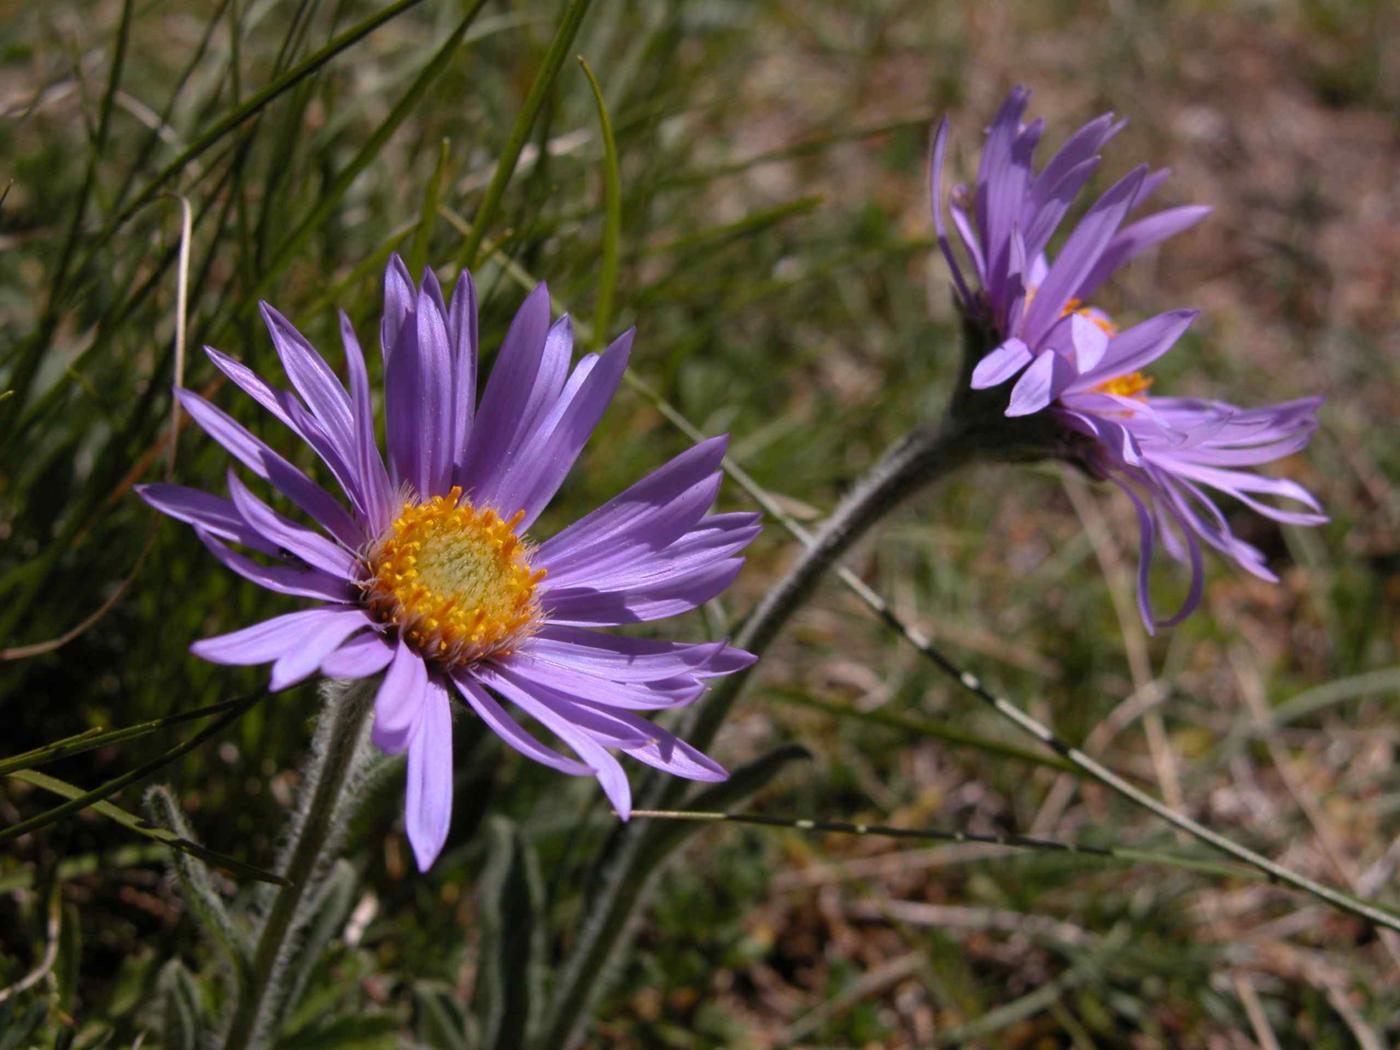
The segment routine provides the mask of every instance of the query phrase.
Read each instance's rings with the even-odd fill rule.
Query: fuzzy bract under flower
[[[975,186],[955,186],[948,211],[969,263],[965,270],[954,250],[943,213],[942,175],[949,128],[945,118],[934,139],[931,187],[937,239],[952,272],[958,305],[991,336],[991,348],[972,369],[971,386],[985,390],[1014,380],[1004,414],[1015,417],[1047,411],[1064,429],[1085,439],[1070,444],[1076,460],[1096,476],[1114,481],[1133,501],[1140,523],[1139,610],[1148,629],[1178,623],[1200,603],[1203,575],[1201,541],[1261,578],[1275,580],[1260,551],[1234,535],[1211,493],[1225,493],[1276,521],[1312,526],[1327,521],[1314,497],[1296,482],[1262,476],[1249,470],[1303,449],[1316,427],[1317,397],[1249,411],[1222,402],[1151,396],[1152,378],[1141,371],[1173,346],[1198,315],[1192,310],[1173,310],[1122,330],[1088,300],[1112,273],[1139,253],[1198,222],[1210,209],[1198,206],[1173,207],[1124,226],[1125,219],[1162,184],[1168,173],[1137,167],[1112,185],[1080,218],[1052,259],[1046,247],[1099,163],[1098,151],[1123,125],[1107,113],[1077,130],[1039,170],[1033,164],[1044,121],[1022,122],[1030,92],[1018,87],[1009,95],[986,134]],[[1191,568],[1188,594],[1176,614],[1161,620],[1152,611],[1147,578],[1157,543]],[[1303,505],[1304,510],[1281,509],[1260,497],[1279,497]]]
[[[537,546],[526,533],[556,493],[615,393],[628,357],[632,333],[573,364],[569,317],[551,323],[549,295],[543,284],[525,299],[509,329],[478,405],[476,297],[471,277],[464,273],[447,303],[430,269],[417,287],[397,256],[386,271],[381,339],[387,460],[381,455],[366,361],[347,317],[340,315],[349,387],[283,316],[265,304],[262,312],[292,389],[274,389],[242,364],[210,348],[208,354],[223,374],[313,449],[345,494],[342,502],[224,412],[190,390],[176,391],[183,406],[244,468],[270,485],[315,528],[286,516],[257,497],[230,471],[228,498],[168,483],[144,486],[140,494],[158,510],[189,523],[224,566],[269,589],[318,604],[193,645],[196,655],[224,664],[272,663],[271,686],[281,690],[315,673],[350,679],[384,674],[375,699],[373,739],[385,752],[408,752],[405,826],[421,870],[433,863],[447,836],[452,802],[451,696],[456,695],[511,747],[566,774],[596,776],[618,813],[628,816],[631,792],[615,751],[690,780],[721,780],[722,767],[645,717],[645,713],[689,704],[700,696],[707,680],[748,667],[753,657],[724,643],[682,644],[613,635],[598,629],[659,619],[688,611],[725,590],[741,568],[739,553],[760,530],[755,513],[708,514],[718,490],[724,438],[704,441]],[[525,728],[502,700],[567,746],[564,754]]]

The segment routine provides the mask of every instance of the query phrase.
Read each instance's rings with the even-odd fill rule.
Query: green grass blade
[[[287,238],[267,265],[259,281],[246,298],[245,312],[251,311],[255,302],[272,287],[308,237],[327,220],[358,175],[379,157],[383,145],[404,120],[412,113],[435,79],[444,71],[477,15],[485,5],[486,0],[476,0],[450,36],[427,63],[408,90],[348,164],[338,174],[313,211]]]
[[[246,698],[238,698],[117,729],[107,730],[96,727],[63,739],[0,761],[0,775],[7,775],[86,752],[97,748],[121,743],[167,727],[225,712],[246,702]]]
[[[0,830],[0,843],[7,842],[57,821],[106,799],[126,787],[144,780],[216,735],[266,696],[265,691],[241,699],[214,722],[186,741],[171,748],[156,758],[89,791],[70,797],[70,801]],[[23,778],[38,775],[26,770],[11,775]]]
[[[334,38],[294,67],[279,76],[219,118],[149,182],[134,199],[111,218],[98,239],[97,247],[106,242],[120,225],[151,200],[192,161],[196,159],[248,119],[261,111],[283,94],[320,69],[336,57],[394,18],[419,4],[423,0],[397,0]]]
[[[98,163],[106,147],[115,100],[125,63],[133,6],[132,0],[124,0],[107,85],[101,105],[98,125],[90,150],[83,180],[50,286],[46,305],[35,333],[23,346],[11,380],[13,389],[17,395],[13,404],[0,411],[0,420],[7,420],[11,413],[20,411],[44,356],[43,351],[57,323],[58,306],[66,284],[91,198],[96,185]]]
[[[561,69],[591,0],[572,0],[550,44],[540,69],[527,94],[525,102],[512,128],[481,203],[473,219],[471,231],[465,240],[456,260],[458,268],[470,268],[475,262],[478,251],[514,173],[518,160],[544,102]]]
[[[768,689],[765,694],[776,700],[823,713],[839,719],[853,720],[920,735],[1053,769],[1077,776],[1082,775],[1072,764],[1061,758],[964,731],[948,724],[885,710],[864,711],[823,701],[794,690]]]
[[[447,180],[450,158],[450,140],[444,137],[440,143],[439,158],[425,193],[418,224],[406,263],[411,274],[418,274],[428,262],[431,236],[437,221],[437,212],[444,184]]]
[[[721,811],[685,810],[633,810],[631,817],[691,822],[731,823],[812,833],[838,834],[890,838],[910,841],[989,845],[1021,852],[1074,854],[1100,861],[1167,866],[1229,878],[1262,880],[1261,873],[1244,865],[1235,865],[1177,853],[1011,834],[984,834],[929,828],[906,828],[846,821],[818,820]]]
[[[618,154],[612,126],[600,85],[585,59],[580,55],[578,60],[591,88],[597,109],[604,154],[604,182],[605,216],[598,289],[593,326],[593,346],[601,351],[611,331],[613,300],[618,279],[622,197]]]
[[[88,808],[134,832],[238,875],[275,884],[283,884],[286,880],[277,875],[217,852],[167,830],[151,824],[140,817],[106,800],[84,803],[93,794],[58,778],[31,770],[9,774],[13,778],[66,798],[73,802],[84,802],[82,808]]]

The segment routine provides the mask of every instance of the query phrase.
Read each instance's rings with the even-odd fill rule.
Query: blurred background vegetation
[[[1282,466],[1321,496],[1334,521],[1308,534],[1235,515],[1232,526],[1267,551],[1284,581],[1275,588],[1214,565],[1205,608],[1178,629],[1147,639],[1128,603],[1136,537],[1129,506],[1058,468],[978,468],[910,505],[850,562],[939,643],[1062,732],[1211,825],[1315,877],[1397,902],[1400,720],[1400,445],[1395,440],[1400,309],[1400,75],[1396,8],[1374,0],[1206,3],[644,2],[596,2],[574,44],[601,80],[621,154],[624,235],[615,327],[639,326],[632,369],[707,431],[733,434],[732,454],[801,518],[817,519],[890,439],[940,407],[957,369],[956,322],[927,217],[926,152],[930,120],[952,114],[955,170],[971,175],[980,128],[1012,83],[1027,83],[1052,142],[1107,108],[1132,120],[1107,152],[1100,185],[1142,159],[1175,169],[1163,201],[1213,204],[1209,222],[1134,265],[1100,304],[1127,318],[1192,304],[1206,316],[1157,370],[1158,389],[1254,404],[1323,393],[1323,428],[1307,454]],[[459,0],[414,3],[238,123],[219,122],[378,9],[360,0],[99,3],[4,4],[0,47],[0,396],[0,509],[0,648],[60,637],[132,581],[105,616],[61,649],[0,664],[6,755],[97,726],[129,725],[254,690],[265,672],[214,667],[188,655],[188,642],[290,607],[219,569],[187,528],[155,519],[130,486],[162,475],[173,358],[181,194],[195,213],[185,379],[289,455],[293,443],[217,379],[198,347],[207,342],[277,375],[255,302],[268,298],[338,363],[335,304],[373,341],[383,260],[392,249],[447,278],[564,5],[546,0],[490,0],[435,79],[422,75],[469,9]],[[668,877],[590,1037],[595,1047],[928,1046],[940,1040],[998,1046],[1382,1046],[1400,1043],[1400,942],[1264,883],[1064,857],[731,827],[703,831]],[[1020,744],[830,584],[775,649],[714,751],[729,766],[793,739],[815,754],[754,804],[766,812],[1181,847],[1158,823],[1050,767],[948,739],[946,727]],[[400,827],[397,780],[369,808],[351,844],[359,894],[287,1046],[451,1045],[476,983],[484,818],[507,813],[539,848],[557,950],[577,924],[582,872],[613,821],[595,789],[484,746],[461,763],[452,838],[430,875],[417,876]],[[6,844],[0,867],[0,989],[15,984],[60,944],[51,976],[0,1004],[0,1046],[125,1044],[159,1030],[152,989],[167,958],[210,971],[156,846],[91,812]],[[502,260],[549,284],[561,305],[592,318],[603,224],[602,149],[588,83],[571,60],[560,73],[485,242],[482,347],[493,350],[525,289]],[[309,684],[273,697],[165,772],[205,844],[266,868],[317,706]],[[542,527],[556,529],[687,444],[651,405],[624,390]],[[785,566],[793,545],[772,527],[722,607],[665,635],[725,631]],[[49,772],[87,788],[152,758],[194,730],[184,726],[54,764]],[[177,480],[219,491],[227,457],[193,429],[180,439]],[[0,822],[12,824],[55,801],[13,779],[0,783]]]

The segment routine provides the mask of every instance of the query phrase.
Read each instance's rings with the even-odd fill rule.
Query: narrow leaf
[[[550,44],[543,61],[499,158],[490,183],[457,258],[458,268],[469,268],[475,264],[478,251],[513,175],[521,153],[547,96],[571,46],[591,0],[571,0]]]
[[[238,876],[276,884],[286,882],[281,877],[183,838],[165,829],[153,826],[140,817],[104,799],[93,797],[106,790],[107,786],[85,793],[81,788],[52,776],[34,771],[21,771],[10,774],[12,778],[74,801],[48,811],[31,820],[4,830],[0,836],[12,837],[35,829],[24,825],[44,826],[72,812],[87,808],[122,825],[128,829],[176,850],[180,850]]]
[[[597,110],[604,153],[604,183],[605,217],[596,306],[592,335],[595,349],[601,350],[606,343],[611,329],[613,300],[618,279],[622,197],[618,154],[611,122],[600,85],[585,59],[581,55],[578,60],[592,90]]]
[[[111,730],[94,727],[83,732],[0,761],[0,775],[7,775],[14,772],[35,767],[101,747],[112,745],[136,738],[166,727],[225,712],[245,702],[245,698],[236,698],[192,710],[182,712],[130,726]]]
[[[487,853],[489,858],[479,886],[482,947],[478,985],[477,1010],[482,1035],[480,1047],[503,1050],[530,1045],[538,1024],[543,980],[544,931],[541,919],[542,884],[534,852],[515,824],[498,816],[489,824]]]

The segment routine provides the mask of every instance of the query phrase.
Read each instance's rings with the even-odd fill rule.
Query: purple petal
[[[1184,206],[1165,210],[1127,226],[1112,238],[1097,262],[1084,278],[1074,294],[1077,298],[1086,299],[1094,293],[1110,275],[1147,249],[1191,227],[1208,215],[1212,209],[1207,206]]]
[[[630,814],[631,795],[624,771],[615,758],[590,734],[509,678],[484,667],[479,670],[479,677],[518,706],[575,751],[596,777],[613,806],[624,819]]]
[[[1015,166],[1012,151],[1020,132],[1021,119],[1029,99],[1029,90],[1019,85],[1011,90],[989,128],[983,148],[977,177],[975,206],[978,225],[985,238],[988,265],[994,263],[998,250],[1008,232],[1011,218],[1008,195],[1001,192],[1002,184],[1012,177],[1012,170]]]
[[[454,436],[452,358],[446,320],[438,304],[441,297],[434,278],[425,273],[425,290],[417,295],[402,319],[400,330],[393,339],[385,376],[386,433],[391,463],[399,481],[408,483],[420,497],[445,492],[451,480]]]
[[[1051,158],[1033,182],[1027,194],[1026,207],[1028,212],[1023,215],[1023,224],[1030,226],[1032,215],[1041,210],[1062,186],[1070,173],[1095,160],[1097,151],[1124,126],[1124,121],[1114,125],[1112,113],[1107,113],[1086,124],[1071,135]]]
[[[1104,358],[1109,342],[1109,334],[1092,320],[1075,311],[1069,318],[1069,338],[1074,357],[1075,368],[1078,372],[1083,373],[1091,370]]]
[[[1096,367],[1083,373],[1072,389],[1089,389],[1111,379],[1141,370],[1169,350],[1200,314],[1198,310],[1176,310],[1158,315],[1121,332],[1110,340],[1102,359]]]
[[[476,377],[478,357],[478,327],[476,289],[470,273],[464,269],[460,275],[447,314],[448,336],[453,355],[452,430],[451,447],[454,479],[460,470],[471,433],[475,408]]]
[[[727,444],[727,437],[720,436],[697,444],[546,541],[538,550],[534,563],[548,569],[551,574],[564,571],[569,565],[599,551],[607,554],[615,537],[627,533],[647,533],[657,547],[663,547],[692,526],[712,503],[720,482],[717,472]]]
[[[319,570],[263,565],[230,549],[201,528],[195,526],[196,535],[223,565],[239,575],[269,590],[290,595],[314,598],[337,603],[345,603],[351,599],[351,584],[346,579],[331,576]]]
[[[363,529],[334,498],[297,468],[227,415],[192,391],[177,388],[176,393],[182,406],[205,432],[256,475],[272,483],[290,500],[349,548],[357,547],[367,538]]]
[[[390,256],[384,279],[384,305],[381,320],[381,351],[386,370],[395,349],[395,344],[412,309],[416,297],[411,275],[397,252]]]
[[[1025,371],[1012,389],[1010,401],[1005,413],[1009,417],[1025,416],[1040,411],[1052,402],[1074,377],[1073,366],[1057,352],[1048,351],[1039,355]]]
[[[258,375],[241,362],[206,344],[204,351],[216,367],[263,408],[300,436],[298,427],[286,410],[288,395],[281,396]]]
[[[755,515],[743,513],[734,515],[717,515],[703,520],[691,531],[660,551],[641,544],[619,543],[616,556],[594,560],[561,578],[547,579],[539,592],[548,604],[550,594],[567,589],[603,591],[640,590],[664,581],[704,569],[708,565],[727,559],[748,545],[760,531]]]
[[[1089,210],[1080,221],[1053,262],[1045,280],[1027,311],[1022,336],[1031,346],[1037,346],[1040,338],[1059,317],[1087,274],[1098,261],[1104,249],[1131,207],[1146,170],[1140,165],[1108,190]]]
[[[1089,157],[1065,173],[1058,182],[1051,186],[1044,200],[1034,205],[1028,198],[1024,222],[1026,247],[1029,255],[1037,256],[1044,250],[1075,198],[1099,165],[1099,157]]]
[[[1098,440],[1113,457],[1129,465],[1136,466],[1142,463],[1142,453],[1137,441],[1129,429],[1092,411],[1079,411],[1075,396],[1070,396],[1061,402],[1063,407],[1057,413],[1058,417],[1069,426]]]
[[[1127,482],[1114,475],[1110,475],[1110,480],[1129,496],[1132,501],[1139,520],[1140,540],[1137,601],[1140,615],[1149,634],[1155,633],[1156,627],[1169,627],[1181,623],[1198,605],[1202,596],[1204,571],[1200,556],[1199,547],[1191,537],[1190,530],[1185,530],[1191,553],[1191,580],[1188,595],[1175,615],[1165,620],[1156,619],[1151,609],[1150,594],[1150,573],[1156,530],[1152,515],[1144,501]]]
[[[1186,476],[1228,493],[1262,515],[1281,522],[1299,525],[1321,525],[1329,520],[1316,498],[1302,486],[1288,479],[1268,477],[1245,471],[1229,470],[1183,462],[1179,458],[1172,461],[1170,467],[1173,473]],[[1277,508],[1251,497],[1252,492],[1293,500],[1308,506],[1314,513],[1295,512]]]
[[[598,677],[618,682],[653,681],[686,675],[708,677],[731,673],[750,665],[754,659],[751,655],[720,642],[687,644],[616,635],[588,629],[547,624],[521,647],[521,652]]]
[[[548,550],[541,549],[533,561],[548,571],[543,590],[589,584],[601,573],[609,573],[619,564],[625,564],[660,553],[698,524],[713,503],[721,477],[716,473],[682,491],[671,501],[645,505],[642,511],[626,519],[616,518],[613,531],[596,535],[591,541],[562,546],[573,537],[557,536],[562,542],[546,544]]]
[[[334,442],[343,457],[350,459],[354,443],[351,405],[345,390],[329,365],[292,324],[269,304],[261,302],[259,308],[282,364],[294,388],[305,401],[311,412]]]
[[[584,587],[566,588],[551,592],[545,598],[546,614],[551,621],[573,626],[613,626],[665,618],[689,611],[722,593],[733,581],[742,567],[742,558],[729,558],[709,565],[687,575],[662,580],[649,586],[612,591]]]
[[[251,665],[275,661],[302,646],[305,638],[333,624],[344,624],[348,634],[367,625],[368,621],[359,609],[344,607],[323,607],[284,614],[232,632],[196,641],[190,648],[195,655],[210,662],[228,665]]]
[[[394,656],[394,648],[379,632],[371,630],[352,638],[338,649],[323,658],[320,672],[329,677],[351,679],[368,677],[384,669]]]
[[[420,493],[440,493],[450,487],[453,465],[455,424],[453,418],[453,356],[444,315],[439,304],[441,291],[434,296],[426,291],[420,295],[417,312],[417,344],[420,372],[419,387],[424,397],[420,409],[420,433],[423,439],[418,449],[418,478],[415,484]],[[424,284],[426,290],[430,281],[436,290],[436,280],[430,271],[425,271]]]
[[[172,484],[156,483],[136,486],[136,493],[154,508],[177,520],[199,526],[211,535],[243,545],[274,556],[279,554],[278,545],[266,539],[248,524],[229,500],[200,490]]]
[[[429,695],[429,676],[423,660],[401,637],[396,644],[395,650],[376,697],[372,738],[375,744],[388,754],[397,754],[403,751],[413,739]]]
[[[1005,382],[1031,362],[1033,355],[1025,343],[1018,338],[1012,337],[987,354],[979,361],[972,374],[971,385],[973,389],[986,389]]]
[[[362,612],[355,610],[358,615],[348,614],[332,619],[326,619],[299,634],[298,644],[285,652],[274,662],[270,677],[270,689],[277,691],[299,682],[317,671],[324,658],[340,646],[349,636],[363,628],[367,622]]]
[[[705,687],[698,679],[684,674],[649,682],[611,680],[589,673],[587,664],[580,666],[566,663],[567,655],[552,661],[547,658],[548,653],[537,648],[528,651],[523,649],[495,662],[503,673],[547,687],[570,699],[587,701],[609,707],[637,710],[656,710],[682,706],[691,703],[701,695]]]
[[[451,710],[446,688],[431,678],[427,685],[422,715],[408,751],[405,809],[405,827],[420,872],[427,871],[441,851],[450,826],[453,782]]]
[[[987,264],[980,241],[972,228],[965,211],[955,203],[950,202],[948,210],[961,243],[972,262],[979,279],[985,285],[987,281]]]
[[[951,246],[947,233],[942,204],[942,177],[945,159],[947,137],[949,128],[946,115],[940,122],[932,144],[930,191],[930,202],[938,243],[948,265],[958,296],[965,309],[972,304],[973,298]]]
[[[521,508],[526,512],[519,526],[523,530],[533,523],[560,487],[615,394],[628,360],[633,333],[630,329],[607,349],[585,375],[571,399],[561,398],[558,409],[545,418],[513,463],[499,478],[493,494],[499,508],[509,513]]]
[[[331,575],[353,580],[358,576],[357,560],[343,548],[319,534],[294,523],[276,512],[250,492],[231,470],[227,477],[233,504],[249,525],[278,548],[285,549],[311,566]]]
[[[466,700],[483,720],[502,740],[528,758],[570,775],[583,776],[592,775],[593,771],[589,766],[561,755],[543,744],[525,730],[483,689],[470,676],[470,672],[460,672],[452,678]]]
[[[718,782],[728,778],[728,772],[715,761],[665,729],[628,712],[608,711],[607,716],[646,734],[647,739],[640,745],[624,746],[623,750],[630,756],[667,773],[687,779],[706,782]]]
[[[364,508],[371,533],[378,534],[389,526],[394,510],[394,496],[390,480],[377,444],[375,417],[364,353],[347,315],[342,310],[339,315],[342,340],[345,349],[355,430],[354,471],[361,489],[359,501]]]
[[[471,494],[501,464],[531,404],[533,392],[539,380],[547,335],[550,328],[550,301],[547,287],[543,283],[534,289],[522,304],[511,324],[487,382],[457,480]]]

